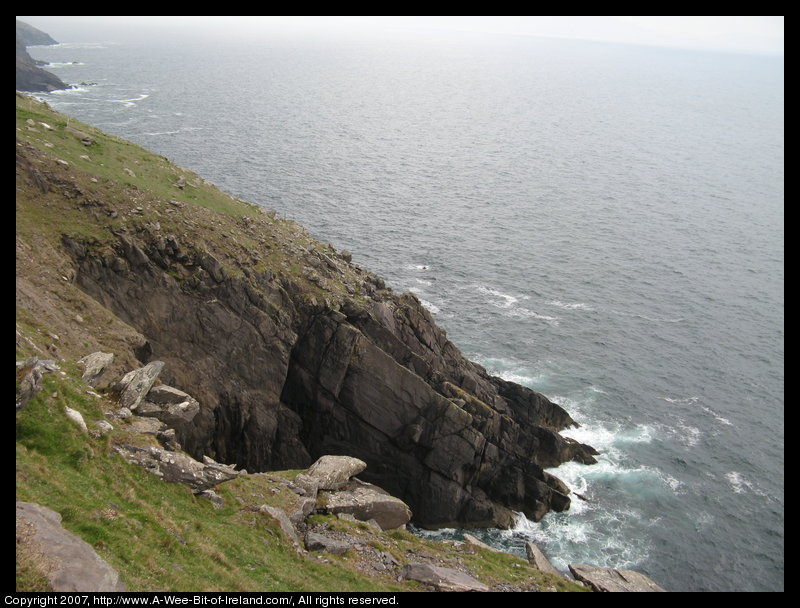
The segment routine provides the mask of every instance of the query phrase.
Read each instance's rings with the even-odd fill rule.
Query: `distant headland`
[[[30,92],[46,92],[71,88],[53,74],[39,67],[40,63],[35,60],[28,54],[26,47],[32,45],[45,45],[58,44],[50,35],[16,19],[16,90]]]

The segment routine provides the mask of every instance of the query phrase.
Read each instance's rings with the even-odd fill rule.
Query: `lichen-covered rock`
[[[159,449],[154,447],[142,448],[126,445],[115,445],[113,449],[119,453],[129,463],[138,465],[168,482],[185,484],[195,492],[200,492],[236,477],[240,474],[231,466],[218,463],[208,457],[204,457],[204,462],[200,462],[183,453]]]
[[[141,368],[128,372],[120,381],[117,387],[121,394],[119,402],[120,406],[135,411],[152,387],[164,366],[164,361],[154,361]]]
[[[380,488],[369,484],[357,483],[345,489],[323,494],[321,510],[331,514],[349,513],[359,520],[364,521],[374,520],[384,530],[400,528],[410,521],[412,513],[408,505],[398,498],[390,495]]]
[[[151,388],[137,406],[136,413],[141,416],[147,416],[157,418],[169,426],[177,429],[192,422],[200,410],[199,402],[190,395],[176,388],[165,385],[160,385]]]
[[[114,360],[114,353],[94,352],[78,360],[78,363],[84,364],[84,372],[81,377],[86,383],[93,387],[97,386],[101,381],[104,374]]]
[[[525,549],[528,562],[541,571],[558,576],[562,576],[560,572],[556,570],[538,547],[533,542],[526,542]]]
[[[16,410],[23,409],[31,399],[37,395],[42,389],[42,378],[43,374],[55,371],[59,369],[54,360],[41,360],[36,357],[31,357],[23,361],[16,361],[16,373],[18,384],[16,395]]]
[[[318,489],[327,490],[337,490],[349,481],[351,477],[358,475],[367,467],[366,463],[359,459],[346,456],[325,455],[321,457],[305,471],[305,475],[317,481]]]

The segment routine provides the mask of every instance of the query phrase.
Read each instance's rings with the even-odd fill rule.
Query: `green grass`
[[[166,483],[138,467],[126,463],[110,449],[117,430],[105,437],[88,436],[64,416],[65,405],[81,412],[90,428],[111,404],[87,394],[80,381],[55,373],[44,376],[43,389],[16,417],[16,500],[35,502],[61,513],[63,526],[83,539],[118,571],[130,590],[213,591],[278,591],[319,590],[366,591],[403,589],[394,583],[377,581],[354,571],[348,564],[320,563],[299,555],[268,516],[247,508],[248,499],[254,506],[276,497],[256,476],[242,477],[219,488],[226,506],[216,511],[209,500],[195,497],[185,486]],[[30,591],[43,583],[34,567],[18,559],[18,585]],[[275,500],[279,504],[288,497],[282,495]],[[290,479],[297,471],[283,473]],[[243,505],[236,497],[246,497]]]

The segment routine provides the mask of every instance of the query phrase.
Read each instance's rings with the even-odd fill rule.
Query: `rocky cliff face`
[[[538,521],[549,509],[562,510],[569,506],[568,489],[542,469],[571,459],[593,463],[592,449],[560,437],[558,431],[575,423],[563,409],[526,388],[494,378],[462,356],[414,296],[374,288],[379,279],[348,264],[340,256],[308,252],[306,268],[322,267],[332,281],[364,280],[358,287],[365,295],[310,301],[305,286],[267,271],[237,278],[210,252],[197,249],[197,244],[141,230],[134,238],[123,236],[104,255],[66,236],[63,243],[74,259],[77,285],[147,337],[148,344],[141,357],[164,360],[172,374],[169,384],[190,388],[201,404],[201,413],[179,439],[189,452],[254,470],[302,468],[323,454],[347,454],[370,464],[363,477],[409,502],[420,525],[509,525],[515,509]]]
[[[49,91],[70,88],[53,74],[42,69],[32,57],[27,53],[26,46],[31,45],[41,45],[58,44],[49,35],[23,22],[16,20],[16,91]]]
[[[43,151],[18,143],[18,189],[37,193],[34,204],[62,208],[65,214],[58,244],[69,281],[141,336],[131,352],[143,363],[155,359],[166,362],[163,382],[191,393],[200,404],[200,412],[178,437],[186,452],[255,471],[304,468],[326,453],[353,456],[368,463],[360,478],[384,488],[411,505],[415,523],[425,526],[509,526],[516,510],[537,521],[550,509],[560,511],[570,507],[569,488],[542,469],[570,460],[592,464],[594,449],[562,437],[558,432],[574,424],[567,411],[525,387],[496,378],[461,355],[413,294],[396,295],[379,278],[350,262],[350,256],[313,240],[300,228],[251,206],[230,216],[132,187],[109,194],[109,180],[98,180]],[[171,186],[180,194],[200,183],[181,178]]]

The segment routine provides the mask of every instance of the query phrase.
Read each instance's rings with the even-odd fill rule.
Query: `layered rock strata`
[[[342,454],[359,458],[369,465],[363,477],[410,504],[418,524],[433,527],[467,524],[475,526],[509,526],[516,510],[537,521],[550,509],[561,511],[569,507],[568,487],[543,470],[569,460],[592,463],[594,449],[562,437],[558,431],[575,424],[566,411],[530,389],[489,376],[483,368],[465,359],[412,294],[398,296],[385,289],[364,290],[360,297],[341,296],[320,306],[292,277],[277,277],[268,271],[236,279],[213,254],[176,239],[140,231],[135,240],[127,235],[101,253],[68,237],[63,243],[75,260],[77,285],[147,337],[143,356],[167,362],[169,384],[188,389],[200,404],[192,424],[179,429],[179,441],[193,456],[207,455],[252,471],[306,467],[322,454]],[[380,284],[378,279],[335,256],[327,256],[328,275],[343,281],[358,275],[367,286]]]

